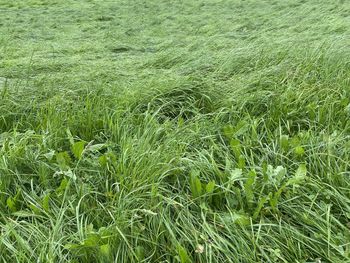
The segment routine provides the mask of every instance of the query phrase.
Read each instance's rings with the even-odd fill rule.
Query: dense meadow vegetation
[[[350,1],[302,0],[281,1],[273,0],[188,0],[184,1],[136,0],[101,1],[97,0],[0,0],[0,262],[211,262],[333,262],[350,262]]]

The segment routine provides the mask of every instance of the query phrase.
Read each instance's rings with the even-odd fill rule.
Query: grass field
[[[332,262],[350,262],[350,0],[301,0],[282,1],[272,0],[188,0],[184,1],[136,0],[101,1],[97,0],[0,0],[0,262],[178,262],[182,263],[251,262]]]

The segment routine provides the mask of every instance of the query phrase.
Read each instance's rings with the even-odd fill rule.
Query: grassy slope
[[[350,3],[346,1],[240,1],[236,0],[146,1],[64,1],[32,0],[10,1],[0,0],[0,262],[112,262],[208,262],[347,262],[350,255],[350,181],[349,177],[350,161],[350,48]]]

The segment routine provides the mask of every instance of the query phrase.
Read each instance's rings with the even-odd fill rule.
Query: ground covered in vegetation
[[[197,0],[179,1],[22,0],[14,1],[0,0],[0,262],[321,262],[350,262],[350,1]]]

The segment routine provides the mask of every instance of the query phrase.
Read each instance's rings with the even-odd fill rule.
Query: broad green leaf
[[[12,197],[8,197],[10,198],[7,198],[6,203],[7,206],[11,212],[16,212],[17,210],[16,203]]]
[[[285,169],[283,166],[278,166],[274,169],[274,173],[275,181],[277,184],[280,184],[286,175],[287,173],[286,167]]]
[[[270,169],[270,165],[268,165],[267,161],[263,161],[261,166],[263,175],[263,182],[266,183],[269,181],[270,177],[269,173]]]
[[[289,147],[289,136],[287,135],[281,135],[280,140],[280,144],[281,148],[285,151],[287,151]]]
[[[279,187],[287,172],[287,170],[282,166],[278,166],[275,168],[272,167],[274,166],[268,165],[267,168],[266,173],[268,177],[268,179],[267,183],[271,183],[276,185],[276,187]]]
[[[90,224],[86,226],[86,233],[88,233],[89,234],[94,232],[94,226],[91,222]]]
[[[30,204],[29,207],[32,212],[33,210],[33,213],[38,215],[42,213],[41,212],[39,208],[33,204]]]
[[[56,161],[61,170],[65,170],[69,167],[70,163],[70,158],[69,154],[65,151],[66,152],[60,152],[56,154]]]
[[[55,152],[56,151],[52,150],[51,151],[43,155],[50,161],[53,159],[53,158],[55,154]]]
[[[301,146],[297,146],[296,148],[295,146],[294,153],[298,156],[303,156],[305,153],[305,151],[303,147]]]
[[[225,198],[228,203],[229,204],[231,208],[237,208],[237,204],[240,207],[244,207],[244,201],[242,197],[243,195],[241,189],[238,187],[233,186],[232,189],[232,190],[234,193],[234,195],[230,195],[226,197]]]
[[[216,183],[215,185],[215,181],[210,181],[206,186],[206,193],[210,194],[213,193]]]
[[[135,249],[135,253],[137,257],[138,261],[142,261],[145,257],[145,251],[143,247],[141,246],[137,246]]]
[[[300,138],[297,136],[293,136],[289,141],[289,142],[292,147],[296,147],[300,145],[301,141],[300,143]]]
[[[71,146],[71,149],[73,153],[75,158],[77,159],[81,159],[82,155],[83,154],[86,143],[84,141],[80,141],[75,143]]]
[[[11,212],[15,212],[18,211],[19,207],[18,202],[21,197],[21,194],[22,192],[20,188],[18,189],[17,190],[16,195],[12,197],[7,198],[6,203],[7,207],[9,208]]]
[[[179,117],[178,120],[178,127],[182,127],[184,123],[184,119],[181,117]]]
[[[235,139],[231,139],[230,144],[230,146],[236,158],[238,159],[241,154],[241,144],[239,140]]]
[[[251,124],[251,137],[253,141],[257,141],[258,139],[258,133],[257,129],[258,125],[258,121],[257,120],[253,120],[255,121]]]
[[[295,178],[298,178],[302,179],[306,178],[307,171],[306,164],[300,164],[295,174]]]
[[[102,149],[107,147],[107,145],[105,144],[96,144],[88,146],[87,150],[91,151],[92,152],[96,152],[102,150]]]
[[[272,194],[270,192],[268,196],[265,196],[261,198],[260,199],[257,205],[257,207],[254,212],[253,217],[254,220],[257,219],[260,214],[261,211],[267,201],[270,200]]]
[[[233,182],[237,180],[242,179],[242,169],[236,169],[238,168],[234,169],[235,170],[231,171],[230,176],[230,181]]]
[[[196,197],[199,197],[202,193],[202,186],[201,182],[199,178],[195,178],[194,181],[194,183],[196,191]]]
[[[234,127],[230,125],[226,125],[223,129],[223,132],[226,138],[231,139],[235,132],[235,131]]]
[[[240,214],[236,213],[237,214],[233,214],[232,218],[234,223],[239,225],[244,226],[250,225],[250,220],[249,216],[248,216],[244,214]]]
[[[350,116],[350,102],[349,104],[345,106],[344,111],[347,115],[349,118]]]
[[[307,177],[306,178],[307,173],[307,169],[305,164],[300,164],[296,172],[295,173],[294,177],[288,180],[287,185],[294,185],[302,183]]]
[[[192,171],[190,175],[190,186],[193,197],[196,198],[200,196],[201,196],[202,192],[202,185],[200,179],[198,178],[199,176],[199,171]]]
[[[236,124],[235,129],[235,136],[239,136],[245,134],[249,126],[245,120],[241,120]]]
[[[43,198],[42,203],[43,209],[47,212],[49,212],[50,208],[50,203],[49,205],[50,201],[50,193],[46,194]]]
[[[108,152],[103,155],[101,155],[98,159],[98,163],[99,161],[100,166],[105,168],[109,165],[116,167],[117,165],[117,156],[112,152]]]
[[[158,185],[154,184],[153,184],[151,188],[151,194],[152,198],[154,198],[158,196]]]
[[[91,247],[95,247],[99,245],[101,238],[99,234],[97,233],[92,233],[88,234],[88,237],[84,240],[83,245],[86,246]]]
[[[237,163],[238,168],[243,169],[245,168],[245,159],[243,155],[240,155],[238,159],[238,165]]]
[[[253,185],[255,181],[256,176],[256,172],[252,170],[248,173],[248,177],[244,185],[244,189],[246,197],[246,201],[247,201],[249,207],[250,207],[253,201],[254,197],[254,192]]]
[[[183,263],[192,263],[192,261],[189,256],[185,248],[179,244],[178,246],[177,244],[177,248],[178,254],[180,258],[180,262]]]
[[[283,191],[286,187],[286,184],[283,185],[283,186],[279,188],[277,192],[273,194],[273,195],[270,199],[269,201],[272,208],[272,209],[276,211],[278,206],[278,202],[281,195]]]
[[[21,188],[18,188],[15,197],[14,195],[14,200],[17,202],[21,197],[22,192]]]
[[[68,185],[68,179],[65,177],[64,177],[61,182],[59,187],[55,190],[56,194],[63,194],[66,189]]]
[[[203,211],[208,211],[209,210],[207,204],[203,201],[202,201],[199,206]]]
[[[101,167],[106,167],[108,162],[107,156],[105,155],[101,155],[98,159],[99,163]]]
[[[70,169],[63,171],[56,171],[54,174],[54,176],[58,176],[61,175],[66,176],[74,180],[74,181],[76,180],[76,176],[74,172]]]
[[[66,131],[70,144],[73,145],[74,143],[74,139],[69,128],[67,128]]]
[[[101,256],[106,257],[104,258],[109,258],[111,254],[111,248],[109,244],[103,244],[105,245],[101,245],[99,249],[100,251]]]

